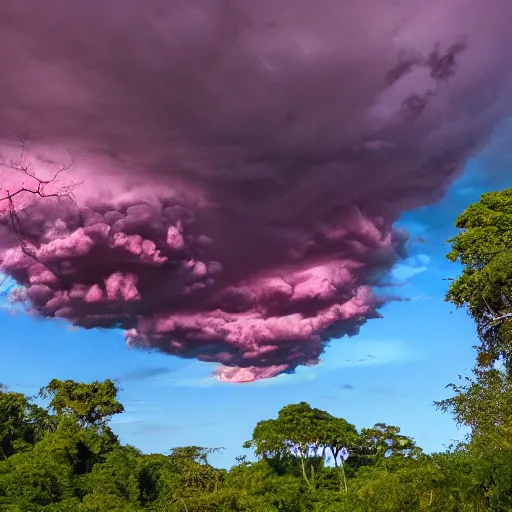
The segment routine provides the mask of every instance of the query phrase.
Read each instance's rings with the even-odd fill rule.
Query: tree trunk
[[[305,466],[304,457],[302,454],[300,455],[302,474],[304,479],[308,486],[311,487],[311,483],[307,476]]]

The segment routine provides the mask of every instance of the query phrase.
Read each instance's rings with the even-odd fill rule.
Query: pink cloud
[[[405,235],[392,229],[401,212],[435,202],[462,170],[468,157],[485,146],[497,124],[511,112],[510,0],[455,0],[412,1],[363,0],[352,4],[331,0],[189,2],[184,0],[135,2],[48,0],[43,11],[35,0],[4,0],[0,6],[0,57],[5,72],[0,85],[0,122],[5,138],[0,147],[4,165],[19,157],[18,134],[29,140],[24,157],[38,177],[49,177],[73,155],[75,165],[53,187],[75,182],[74,199],[41,199],[25,193],[15,198],[25,252],[12,228],[7,201],[0,201],[0,269],[27,289],[18,298],[29,300],[33,310],[46,317],[63,317],[82,327],[124,327],[130,345],[223,364],[217,372],[220,379],[236,382],[265,378],[317,361],[328,339],[356,334],[360,325],[376,316],[382,302],[370,291],[404,253]],[[1,166],[0,185],[4,192],[35,184],[32,178]]]

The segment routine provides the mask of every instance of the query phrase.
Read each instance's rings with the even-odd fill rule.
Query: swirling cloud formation
[[[42,180],[73,154],[74,165],[46,190],[73,182],[73,197],[44,198],[25,192],[0,203],[0,269],[22,285],[16,294],[41,316],[65,318],[81,327],[124,328],[129,345],[222,364],[216,370],[220,379],[239,382],[271,377],[317,361],[328,339],[354,334],[382,303],[371,291],[403,252],[405,236],[391,227],[403,211],[436,201],[462,169],[467,158],[484,146],[500,121],[510,113],[511,69],[507,50],[512,47],[510,0],[362,0],[354,3],[329,0],[217,0],[149,0],[145,2],[105,0],[46,0],[44,10],[36,0],[4,0],[0,6],[0,124],[4,135],[0,184],[5,193],[37,185],[35,179],[8,166],[16,157],[15,134],[30,141],[22,156],[30,171]]]

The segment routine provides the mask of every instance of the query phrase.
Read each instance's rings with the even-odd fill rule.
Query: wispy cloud
[[[231,387],[235,386],[254,387],[263,387],[284,385],[297,383],[303,381],[313,381],[316,377],[316,367],[299,367],[294,374],[282,374],[270,379],[240,384],[235,384],[219,380],[213,373],[217,365],[216,363],[203,363],[199,365],[192,363],[185,368],[183,368],[169,376],[162,375],[155,378],[155,383],[167,387],[194,388]]]
[[[145,368],[139,368],[125,373],[117,378],[121,381],[141,381],[150,379],[158,376],[167,374],[173,371],[170,367],[147,367]]]
[[[273,378],[253,382],[248,384],[249,386],[258,387],[278,386],[291,384],[295,384],[302,382],[312,381],[316,379],[316,370],[311,367],[299,367],[294,374],[281,374]]]
[[[412,256],[395,266],[391,273],[391,276],[398,281],[402,281],[410,279],[416,275],[423,272],[427,270],[429,265],[431,261],[430,257],[425,254],[417,254],[419,255]]]
[[[173,387],[196,388],[207,388],[225,386],[229,386],[229,383],[222,382],[215,378],[208,375],[207,376],[194,378],[183,378],[177,377],[161,379],[158,380],[158,383],[167,386]]]
[[[431,296],[424,294],[419,294],[407,299],[411,302],[415,302],[427,300],[431,300],[432,298]]]
[[[235,384],[249,387],[269,387],[296,384],[315,380],[319,373],[334,371],[344,368],[386,365],[416,360],[419,356],[409,345],[399,340],[376,340],[344,339],[332,340],[326,350],[320,364],[316,366],[300,367],[292,374],[282,374],[272,378],[244,384]],[[184,368],[170,376],[160,375],[155,378],[155,382],[163,386],[190,388],[230,387],[234,384],[221,381],[211,375],[216,365],[212,363],[204,363],[199,373],[197,366]],[[352,389],[350,384],[344,384],[346,390]],[[196,376],[191,376],[193,372],[201,374]]]
[[[274,378],[250,383],[251,386],[271,386],[315,380],[317,374],[352,367],[361,367],[383,365],[411,361],[417,359],[419,355],[414,352],[410,346],[399,340],[383,340],[379,341],[369,340],[344,339],[333,340],[327,348],[319,365],[310,367],[299,367],[294,374],[283,374]],[[355,389],[349,384],[343,384],[344,389],[349,390]]]
[[[410,361],[417,359],[418,354],[414,352],[411,346],[400,340],[372,340],[350,339],[333,340],[330,345],[326,350],[320,368],[326,371],[335,370],[348,367],[369,366],[384,365]]]
[[[178,377],[159,379],[159,383],[166,386],[176,387],[193,388],[231,387],[234,385],[252,387],[262,387],[277,386],[297,383],[303,381],[311,381],[316,379],[316,373],[308,367],[301,367],[293,374],[282,374],[270,379],[266,379],[257,381],[240,384],[235,384],[219,380],[216,376],[207,375],[203,377],[191,378],[182,378]]]

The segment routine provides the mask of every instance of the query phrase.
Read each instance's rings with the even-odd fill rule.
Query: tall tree
[[[456,223],[459,233],[449,241],[453,247],[447,258],[453,262],[458,262],[464,267],[461,275],[452,282],[447,293],[446,299],[457,307],[465,307],[470,315],[475,320],[481,344],[478,348],[478,364],[483,368],[492,366],[494,362],[503,356],[507,369],[512,370],[512,189],[484,194],[479,202],[471,205],[458,217]]]
[[[124,407],[117,399],[118,389],[114,382],[108,379],[102,382],[96,381],[89,383],[76,382],[71,380],[62,381],[54,378],[48,385],[40,390],[40,397],[45,398],[50,398],[50,407],[59,415],[70,415],[76,418],[81,426],[106,426],[111,417],[124,411]]]
[[[173,448],[168,458],[170,470],[178,476],[180,487],[188,493],[195,493],[199,491],[203,491],[214,492],[218,489],[221,473],[212,466],[208,460],[209,455],[222,451],[224,448],[207,448],[195,446],[187,446]]]
[[[342,448],[346,447],[349,451],[356,450],[360,444],[361,439],[354,424],[351,424],[344,419],[330,416],[326,421],[322,423],[321,430],[322,441],[326,449],[331,453],[333,461],[337,468],[339,464],[339,456]]]
[[[484,370],[477,368],[473,370],[474,378],[460,376],[460,383],[448,385],[455,391],[455,396],[435,403],[436,406],[444,412],[451,412],[457,424],[471,428],[471,445],[480,447],[484,451],[490,448],[505,448],[512,449],[512,376],[507,372],[496,368]]]
[[[288,405],[284,407],[279,411],[277,419],[273,419],[261,421],[255,427],[251,441],[247,442],[244,446],[254,448],[256,455],[267,457],[277,456],[286,457],[287,454],[291,454],[299,459],[303,479],[310,488],[314,488],[314,460],[318,461],[323,454],[322,450],[325,446],[326,425],[333,420],[333,416],[324,411],[314,408],[305,402]]]
[[[355,425],[351,424],[344,419],[331,416],[322,422],[320,427],[322,442],[324,446],[324,451],[330,451],[333,460],[338,474],[340,489],[342,489],[342,485],[347,489],[345,474],[344,463],[341,457],[343,448],[347,449],[351,452],[358,452],[361,445],[361,438],[358,433]]]
[[[418,455],[422,452],[421,448],[417,447],[415,441],[411,438],[400,434],[401,430],[399,427],[388,425],[384,423],[377,423],[371,428],[362,428],[361,435],[364,440],[367,452],[374,462],[379,463],[390,457],[414,457]]]
[[[8,392],[4,387],[4,391],[0,390],[0,460],[9,457],[18,451],[21,451],[33,445],[40,440],[46,431],[52,430],[55,426],[47,411],[30,402],[26,396],[20,393],[12,392]]]

